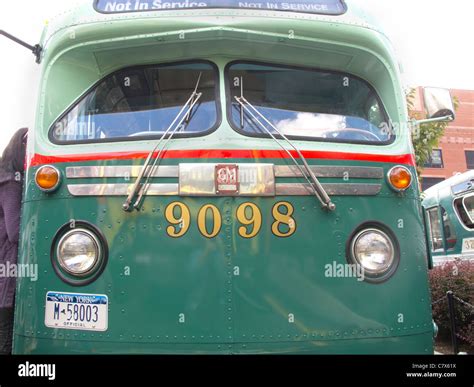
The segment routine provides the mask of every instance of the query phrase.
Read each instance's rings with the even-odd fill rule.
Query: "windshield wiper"
[[[198,89],[202,73],[200,73],[194,90],[187,101],[183,106],[167,129],[160,138],[155,146],[148,155],[133,185],[132,189],[122,207],[124,211],[130,211],[133,199],[137,196],[137,198],[133,206],[137,210],[139,209],[143,198],[147,191],[150,185],[150,180],[154,175],[157,168],[158,168],[161,157],[167,145],[177,131],[183,128],[183,123],[188,124],[190,120],[192,111],[194,107],[202,96],[202,93],[198,93]],[[168,133],[171,133],[160,149],[152,165],[150,166],[151,159]],[[140,185],[144,177],[145,180],[144,184]]]
[[[280,131],[242,95],[239,97],[235,96],[235,98],[241,107],[241,121],[243,109],[244,110],[266,131],[289,156],[291,159],[299,169],[303,176],[310,185],[311,186],[316,197],[319,200],[323,207],[330,211],[334,211],[337,208],[311,169],[301,151]],[[298,163],[291,153],[261,121],[255,116],[257,115],[264,121],[283,139],[295,150],[304,165],[302,167],[300,163]]]

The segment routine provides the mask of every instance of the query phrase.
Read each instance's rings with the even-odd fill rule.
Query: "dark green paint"
[[[426,253],[418,191],[415,185],[404,195],[394,194],[382,179],[383,191],[375,197],[335,197],[336,213],[322,211],[314,197],[242,198],[205,198],[147,197],[141,213],[125,213],[120,209],[125,197],[78,198],[68,195],[65,182],[53,195],[40,192],[33,182],[35,168],[29,168],[27,177],[22,220],[20,263],[39,264],[38,282],[18,279],[14,344],[14,353],[433,353],[431,310],[427,280]],[[49,127],[87,90],[106,75],[122,67],[200,59],[210,60],[219,67],[222,121],[216,132],[201,138],[171,140],[168,149],[188,150],[205,149],[279,149],[271,139],[255,139],[239,135],[229,126],[226,110],[224,67],[231,61],[245,59],[341,71],[360,77],[374,86],[393,122],[403,124],[409,120],[397,59],[386,36],[367,19],[366,12],[352,4],[345,15],[336,17],[243,10],[204,10],[116,15],[102,15],[93,10],[89,1],[78,7],[50,21],[43,34],[42,74],[34,136],[30,136],[29,153],[45,156],[100,153],[147,152],[155,146],[155,141],[141,141],[61,146],[53,145],[48,138]],[[383,222],[397,235],[401,248],[401,260],[397,272],[387,282],[375,285],[349,278],[337,279],[324,277],[324,264],[333,262],[346,263],[345,242],[356,226],[368,220]],[[51,244],[57,230],[72,219],[88,221],[100,228],[105,235],[110,249],[109,261],[102,275],[90,285],[75,288],[62,282],[53,271],[50,256]],[[101,333],[46,328],[43,322],[46,291],[106,294],[109,298],[109,330]],[[382,146],[294,141],[301,150],[358,153],[399,156],[412,153],[409,137],[401,133],[392,145]],[[163,210],[174,199],[186,203],[192,211],[192,226],[184,237],[175,240],[166,235]],[[262,228],[258,236],[249,241],[238,236],[234,212],[243,200],[257,203],[264,217]],[[280,200],[294,204],[297,231],[291,238],[280,239],[270,233],[271,207]],[[225,219],[220,235],[211,240],[204,238],[196,228],[197,209],[208,203],[217,205]],[[94,161],[56,165],[63,172],[67,165],[140,165],[144,160],[124,161]],[[387,172],[392,165],[346,161],[312,160],[317,165],[382,166]],[[165,160],[162,165],[183,162],[240,162],[236,160]],[[87,179],[87,183],[116,182],[120,179]],[[185,313],[186,324],[179,324],[179,313]],[[240,266],[240,276],[233,276],[234,266]],[[126,266],[130,267],[130,277],[123,275]],[[289,313],[294,314],[295,322],[289,324]],[[404,221],[404,228],[398,228],[400,218]],[[278,164],[283,160],[264,160]],[[248,159],[241,162],[262,162]]]
[[[418,203],[409,193],[404,197],[394,194],[383,181],[383,193],[375,197],[336,197],[336,213],[323,212],[314,197],[230,198],[146,197],[142,212],[126,213],[120,208],[124,198],[72,198],[64,183],[56,194],[40,194],[31,182],[26,191],[22,232],[20,261],[39,264],[39,279],[35,284],[22,279],[18,287],[15,336],[15,353],[103,353],[118,352],[147,353],[156,352],[179,353],[301,352],[314,353],[432,353],[432,327],[427,283],[425,249]],[[394,276],[385,283],[375,285],[352,278],[325,278],[325,265],[333,262],[346,263],[345,245],[349,236],[358,225],[371,220],[382,222],[393,230],[402,246],[400,266]],[[109,247],[109,261],[102,275],[92,284],[78,288],[65,284],[54,273],[50,259],[52,238],[60,227],[72,219],[87,221],[97,226],[105,234]],[[44,326],[45,295],[48,290],[100,294],[109,296],[109,329],[103,333],[51,329]],[[235,212],[239,204],[247,201],[257,204],[262,211],[263,223],[259,234],[253,240],[239,237]],[[177,239],[167,236],[164,209],[175,200],[185,203],[191,211],[192,226],[183,237]],[[279,200],[293,203],[297,230],[290,238],[279,238],[271,233],[271,209]],[[203,237],[197,227],[197,211],[206,203],[217,205],[223,217],[222,231],[213,240]],[[179,323],[180,312],[185,314],[185,324]],[[239,266],[240,276],[234,276],[234,266]],[[403,219],[404,229],[398,229],[399,219]],[[125,267],[130,267],[130,276],[124,275]],[[294,315],[294,323],[289,323],[289,313]],[[399,314],[403,314],[403,323],[399,323]],[[182,162],[198,162],[203,160],[185,160]],[[59,166],[63,172],[66,163]],[[388,171],[390,165],[381,165]]]

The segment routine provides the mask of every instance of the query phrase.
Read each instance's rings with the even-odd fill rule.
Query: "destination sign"
[[[294,0],[278,1],[274,0],[268,1],[249,1],[227,0],[182,0],[178,1],[160,0],[95,0],[95,8],[98,12],[107,13],[139,12],[142,11],[167,11],[193,9],[208,9],[219,8],[242,9],[256,9],[274,11],[298,12],[331,15],[339,15],[345,13],[346,6],[343,0]]]

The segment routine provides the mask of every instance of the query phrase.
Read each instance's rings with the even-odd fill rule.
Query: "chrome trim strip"
[[[86,178],[136,178],[140,171],[141,166],[79,166],[66,168],[66,177],[71,179]],[[383,168],[375,167],[325,166],[310,166],[311,171],[318,177],[329,178],[342,178],[355,179],[359,178],[376,179],[382,179],[384,176]],[[275,178],[285,178],[303,177],[298,167],[291,165],[274,165]],[[179,177],[179,166],[159,166],[152,177],[173,178]],[[239,165],[253,165],[252,163],[244,164],[240,163]]]
[[[74,196],[126,196],[132,188],[133,184],[76,184],[67,186],[70,194]],[[335,196],[374,196],[381,192],[382,184],[348,184],[323,184],[323,186],[328,193]],[[313,191],[309,184],[305,183],[277,183],[275,186],[275,193],[271,195],[268,193],[251,193],[241,192],[236,196],[306,196],[313,195]],[[200,194],[187,192],[179,193],[179,184],[151,184],[147,196],[218,196],[214,193],[210,192]]]
[[[374,196],[381,192],[382,186],[381,184],[350,184],[352,183],[342,184],[323,184],[324,188],[329,195],[340,196]],[[312,188],[306,183],[276,183],[276,196],[305,196],[313,194]]]
[[[136,166],[88,166],[66,167],[66,177],[71,179],[86,178],[137,178],[142,167],[140,164]],[[159,166],[155,171],[152,177],[171,178],[177,178],[179,173],[179,166]]]
[[[378,179],[382,179],[384,176],[383,168],[375,167],[361,167],[339,166],[310,166],[311,171],[319,178],[341,178],[352,179],[357,178]],[[301,171],[296,166],[290,165],[287,166],[283,165],[274,165],[275,177],[287,178],[298,177],[302,177]]]
[[[71,195],[76,196],[126,196],[133,188],[133,184],[77,184],[73,185],[68,185],[68,190]],[[147,195],[152,196],[178,196],[179,190],[178,184],[152,184],[148,190]]]

